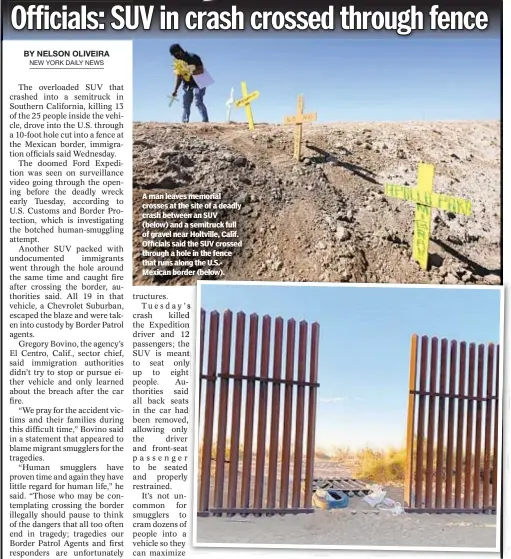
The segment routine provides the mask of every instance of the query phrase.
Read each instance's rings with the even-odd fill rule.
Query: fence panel
[[[302,321],[298,325],[294,319],[271,318],[254,314],[247,318],[243,312],[237,312],[233,337],[234,316],[230,310],[224,311],[222,319],[217,311],[207,312],[202,308],[200,321],[199,410],[200,456],[199,460],[198,515],[273,514],[312,512],[312,494],[318,377],[319,324]]]
[[[434,337],[412,335],[411,348],[407,435],[407,459],[405,471],[405,505],[408,512],[447,512],[496,513],[498,465],[499,345],[491,343],[487,345],[445,340]]]

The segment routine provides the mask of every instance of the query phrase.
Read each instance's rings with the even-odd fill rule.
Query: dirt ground
[[[227,517],[198,517],[197,522],[196,542],[200,545],[227,543],[245,545],[250,544],[324,546],[359,546],[363,548],[385,546],[420,547],[484,548],[495,549],[497,533],[497,519],[496,515],[426,514],[404,513],[396,517],[386,510],[377,510],[362,500],[362,496],[351,496],[348,508],[328,511],[318,509],[312,514],[288,515],[268,517],[241,516]],[[354,460],[341,462],[316,460],[314,476],[325,479],[352,476],[352,469],[357,467]],[[387,497],[397,502],[403,502],[403,487],[397,484],[383,486]]]
[[[422,547],[496,548],[496,516],[402,514],[401,516],[393,516],[387,512],[381,511],[377,514],[371,511],[366,514],[347,508],[333,511],[317,510],[312,514],[292,515],[256,518],[252,517],[240,518],[197,518],[197,543],[265,544],[319,546],[360,546],[364,548],[384,546]]]
[[[321,124],[304,126],[303,161],[293,161],[293,127],[260,124],[251,132],[245,124],[194,124],[134,123],[133,171],[134,237],[134,284],[191,284],[194,278],[160,278],[142,276],[142,198],[144,193],[221,193],[223,201],[241,203],[241,212],[223,214],[222,219],[237,219],[243,246],[223,268],[222,280],[305,281],[446,284],[499,284],[501,280],[501,219],[500,122],[403,123]],[[384,194],[385,183],[416,186],[418,162],[435,164],[435,191],[472,200],[473,215],[469,217],[433,210],[430,269],[424,272],[411,258],[414,203],[387,198]]]

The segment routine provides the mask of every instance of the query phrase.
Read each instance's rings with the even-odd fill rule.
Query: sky
[[[496,38],[421,38],[417,36],[402,37],[343,39],[317,38],[235,39],[182,37],[169,32],[166,40],[141,39],[133,41],[134,121],[181,122],[181,102],[168,106],[169,98],[175,85],[169,46],[174,42],[180,42],[184,49],[199,55],[215,83],[207,89],[205,100],[212,122],[226,122],[226,103],[233,87],[236,100],[241,97],[241,81],[247,82],[249,91],[259,90],[260,96],[252,105],[255,122],[281,123],[284,117],[295,113],[298,94],[304,95],[306,112],[317,112],[319,122],[405,121],[410,120],[471,120],[500,118],[500,41]],[[233,108],[230,119],[236,122],[245,122],[245,110]],[[198,111],[192,106],[191,122],[199,120]]]
[[[229,309],[235,313],[239,311],[297,320],[320,323],[319,362],[319,387],[316,436],[316,447],[327,450],[339,447],[362,448],[368,446],[377,448],[398,447],[404,444],[408,395],[410,344],[412,334],[478,343],[500,342],[500,291],[493,289],[472,289],[340,286],[314,286],[217,284],[209,283],[201,286],[200,305],[208,311]]]

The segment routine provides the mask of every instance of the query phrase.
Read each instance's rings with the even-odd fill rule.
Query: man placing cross
[[[192,101],[195,100],[195,104],[201,116],[203,122],[209,122],[207,109],[203,100],[207,88],[200,88],[192,77],[204,73],[204,67],[201,59],[198,55],[186,52],[182,48],[179,44],[173,44],[170,48],[170,54],[175,58],[175,64],[176,82],[172,97],[176,97],[180,86],[183,84],[183,108],[182,123],[188,123],[189,121]]]

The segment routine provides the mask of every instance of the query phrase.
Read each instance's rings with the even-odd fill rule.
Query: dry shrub
[[[357,456],[359,465],[354,476],[368,482],[381,483],[403,482],[404,478],[406,459],[406,449],[397,449],[391,448],[383,450],[377,450],[366,448],[359,452]]]
[[[353,458],[354,454],[348,447],[339,447],[337,448],[336,448],[333,455],[335,460],[339,462],[346,462]]]

